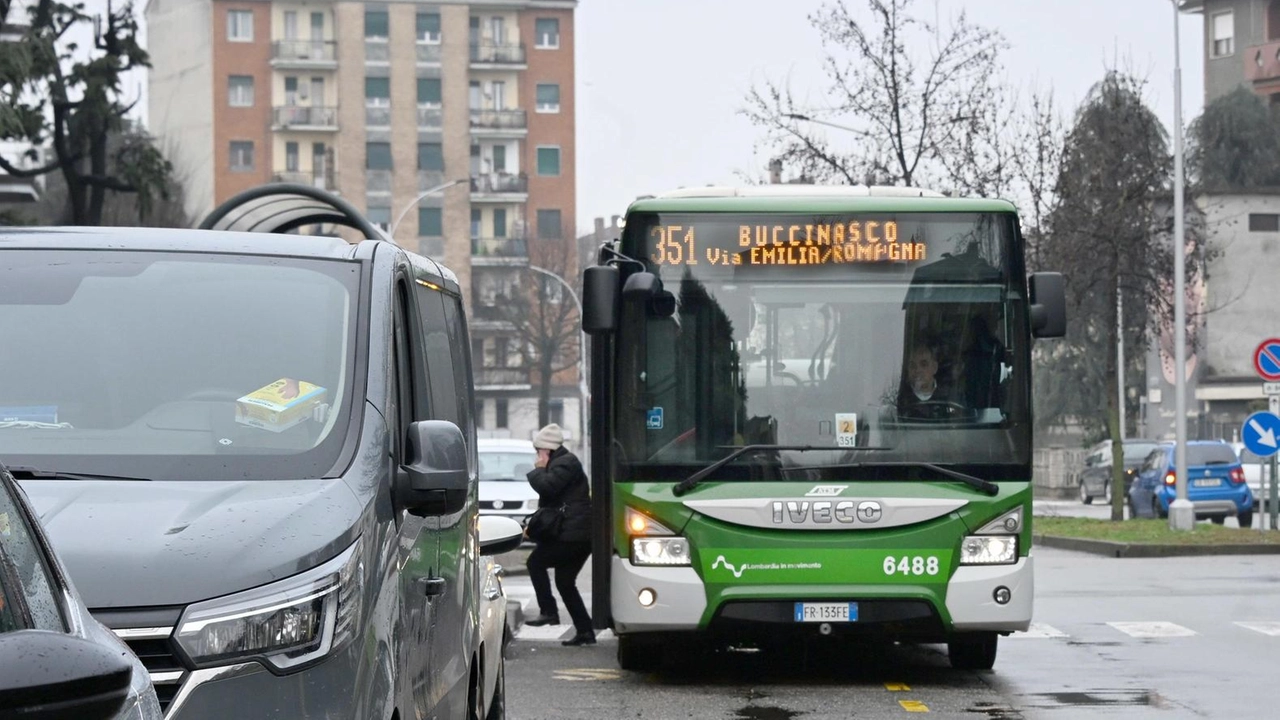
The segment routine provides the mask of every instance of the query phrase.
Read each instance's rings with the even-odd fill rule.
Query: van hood
[[[37,480],[20,481],[87,607],[93,609],[185,605],[269,583],[302,572],[335,556],[355,539],[363,506],[342,479],[322,480],[215,482],[186,481],[172,482]]]

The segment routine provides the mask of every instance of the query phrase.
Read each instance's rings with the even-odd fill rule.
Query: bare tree
[[[549,403],[557,375],[578,366],[580,351],[579,319],[577,307],[567,288],[576,288],[576,258],[572,241],[541,241],[536,252],[531,247],[530,262],[545,273],[521,267],[517,282],[510,284],[509,296],[499,299],[501,317],[513,326],[516,339],[524,350],[526,362],[533,371],[533,381],[538,387],[538,426],[544,426],[550,421]],[[565,281],[566,287],[555,277]]]
[[[140,32],[131,1],[116,8],[109,2],[104,16],[94,17],[85,14],[83,4],[38,0],[30,7],[28,23],[10,17],[12,6],[0,4],[0,27],[22,28],[22,41],[0,43],[0,138],[39,147],[50,143],[54,159],[37,167],[25,167],[15,158],[0,157],[0,168],[13,177],[29,178],[52,173],[60,174],[65,184],[69,223],[79,225],[100,225],[109,192],[136,194],[139,209],[147,214],[156,198],[165,198],[172,166],[144,134],[126,134],[111,148],[112,137],[125,129],[125,119],[135,103],[126,101],[121,86],[124,75],[135,68],[150,67],[149,57],[138,41]],[[91,24],[94,29],[94,47],[86,53],[65,38],[74,27]]]
[[[825,67],[831,82],[829,104],[812,105],[797,100],[789,85],[769,81],[749,93],[744,114],[767,133],[763,144],[794,171],[820,182],[907,184],[947,180],[966,192],[982,189],[991,182],[989,177],[974,177],[973,158],[991,151],[990,139],[998,139],[998,117],[991,101],[1000,95],[997,79],[1000,54],[1007,44],[997,31],[975,26],[961,12],[946,31],[910,13],[914,0],[866,0],[873,22],[862,23],[843,0],[835,0],[810,18],[826,49]],[[800,122],[801,118],[842,124],[852,135],[851,151],[838,151],[821,130]],[[996,154],[1008,158],[1002,148]]]

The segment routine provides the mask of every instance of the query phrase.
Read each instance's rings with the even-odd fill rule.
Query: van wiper
[[[979,477],[958,471],[945,466],[926,462],[898,461],[889,461],[887,462],[865,463],[845,463],[834,465],[812,466],[823,468],[895,467],[914,468],[929,470],[955,480],[960,481],[988,495],[994,496],[999,493],[999,487],[994,483]],[[801,467],[791,469],[813,469],[811,468]]]
[[[151,481],[151,478],[127,476],[109,475],[94,473],[75,473],[42,469],[29,466],[7,466],[9,473],[16,479],[41,480],[104,480],[127,481]],[[4,470],[5,466],[0,465],[0,470]]]
[[[871,447],[873,446],[847,448],[828,446],[797,445],[754,444],[739,447],[725,457],[697,471],[676,485],[673,489],[673,494],[678,497],[688,493],[696,487],[700,482],[713,473],[739,457],[749,452],[766,451],[795,451],[799,452],[816,451],[886,451],[892,449],[887,447]]]

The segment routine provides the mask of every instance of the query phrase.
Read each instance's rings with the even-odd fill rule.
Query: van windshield
[[[350,418],[355,307],[359,284],[358,263],[290,258],[119,251],[54,251],[0,252],[0,458],[13,467],[52,472],[135,477],[150,479],[240,480],[324,477],[337,462]]]

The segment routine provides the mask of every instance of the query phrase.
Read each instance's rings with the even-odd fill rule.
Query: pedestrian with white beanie
[[[591,553],[591,500],[588,479],[579,459],[565,447],[563,430],[554,422],[539,430],[532,441],[538,454],[534,469],[527,474],[528,482],[539,495],[539,509],[528,522],[527,535],[537,544],[526,562],[541,614],[525,623],[531,626],[558,625],[560,621],[556,600],[551,591],[550,570],[555,572],[555,584],[575,627],[575,637],[562,643],[567,646],[594,645],[596,640],[590,616],[576,585],[577,577]]]

